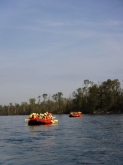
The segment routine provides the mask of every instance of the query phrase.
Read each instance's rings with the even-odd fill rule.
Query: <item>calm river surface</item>
[[[29,116],[0,116],[0,165],[89,165],[93,164],[100,165],[100,164],[107,165],[123,165],[123,115],[85,115],[81,118],[71,118],[67,115],[55,115],[57,120],[59,120],[58,124],[52,125],[28,126],[28,123],[24,121]]]

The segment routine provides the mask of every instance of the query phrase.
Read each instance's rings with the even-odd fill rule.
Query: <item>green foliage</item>
[[[108,79],[108,80],[103,82],[99,85],[95,84],[92,82],[88,80],[84,80],[84,82],[81,89],[81,87],[75,90],[69,98],[64,98],[62,92],[59,92],[55,94],[50,98],[47,93],[42,95],[43,99],[42,103],[40,100],[41,96],[36,97],[38,98],[37,104],[35,98],[30,98],[29,100],[29,104],[26,102],[22,102],[20,106],[17,102],[14,106],[11,102],[8,106],[4,105],[4,106],[0,105],[0,115],[28,115],[34,112],[39,113],[43,113],[47,111],[53,113],[60,113],[58,114],[67,113],[67,114],[73,111],[80,111],[84,113],[94,114],[95,113],[123,113],[123,90],[120,83],[117,79],[112,80]]]

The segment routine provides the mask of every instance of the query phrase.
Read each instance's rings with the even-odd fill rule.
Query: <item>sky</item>
[[[96,83],[106,81],[109,79],[113,80],[117,79],[121,82],[123,79],[123,0],[10,0],[0,0],[0,105],[6,105],[25,102],[29,103],[29,98],[35,98],[38,103],[38,96],[42,96],[44,93],[50,96],[59,92],[63,92],[63,97],[69,98],[73,92],[82,87],[84,80],[87,79]]]

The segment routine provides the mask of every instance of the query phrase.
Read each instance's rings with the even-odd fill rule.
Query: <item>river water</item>
[[[81,118],[71,118],[67,115],[55,115],[57,120],[59,120],[58,124],[48,125],[32,126],[28,126],[28,123],[24,121],[27,116],[0,116],[0,165],[62,165],[101,165],[99,164],[108,165],[123,165],[123,115],[85,115]]]

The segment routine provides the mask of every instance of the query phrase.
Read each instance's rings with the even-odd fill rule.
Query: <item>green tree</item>
[[[98,107],[98,102],[99,104],[98,99],[98,88],[96,84],[94,85],[93,86],[89,88],[89,92],[88,101],[89,103],[87,111],[89,113],[95,113]]]
[[[47,98],[47,94],[43,94],[42,97],[43,95],[44,102],[45,102]]]
[[[83,93],[81,88],[78,88],[77,90],[72,93],[72,95],[74,99],[73,98],[74,105],[74,109],[78,111],[81,111],[82,107]]]
[[[39,98],[38,103],[39,104],[40,104],[40,100],[41,96],[38,96],[38,100]]]
[[[29,99],[30,105],[30,110],[29,110],[31,113],[35,112],[35,98],[31,98]]]

